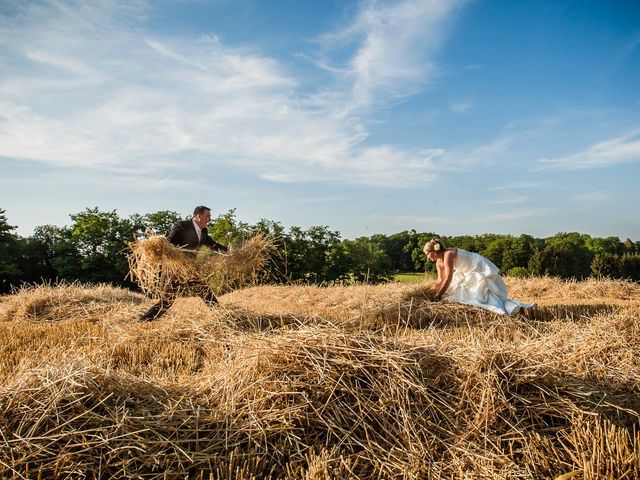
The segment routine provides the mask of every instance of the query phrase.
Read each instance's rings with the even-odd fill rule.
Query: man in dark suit
[[[211,209],[205,206],[197,206],[194,210],[192,219],[175,223],[167,236],[168,241],[175,246],[192,250],[197,250],[202,246],[206,246],[215,251],[227,252],[227,247],[215,241],[208,235],[207,226],[211,218]],[[162,298],[145,313],[140,318],[141,321],[151,321],[161,316],[173,303],[176,297],[177,292],[169,288],[164,294]],[[193,285],[189,285],[192,289],[197,290],[205,302],[210,306],[218,305],[218,300],[212,290],[203,282],[195,280]]]
[[[215,241],[208,235],[207,226],[211,219],[211,212],[209,208],[204,206],[199,206],[195,208],[192,219],[175,223],[167,236],[168,241],[174,245],[179,247],[196,250],[204,245],[215,251],[227,252],[227,247]]]

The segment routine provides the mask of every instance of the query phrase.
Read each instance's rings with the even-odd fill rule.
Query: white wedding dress
[[[498,314],[516,314],[523,308],[536,306],[533,304],[524,304],[516,302],[507,298],[507,289],[504,281],[499,274],[499,269],[490,261],[481,255],[458,248],[455,260],[453,277],[444,297],[446,300],[480,307]]]

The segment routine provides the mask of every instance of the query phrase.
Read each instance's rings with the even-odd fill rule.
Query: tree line
[[[287,229],[280,222],[264,219],[252,224],[240,221],[233,209],[214,218],[209,227],[210,236],[222,244],[236,246],[258,232],[271,237],[277,247],[262,280],[273,283],[300,282],[323,284],[362,282],[380,283],[392,279],[395,273],[435,271],[434,264],[427,262],[422,250],[424,243],[432,237],[441,237],[447,245],[482,254],[498,266],[503,274],[513,276],[544,275],[581,279],[591,276],[600,277],[623,278],[640,281],[640,241],[621,240],[617,237],[598,238],[578,233],[560,233],[548,238],[535,238],[529,235],[509,235],[487,234],[472,236],[442,236],[434,232],[403,231],[389,235],[380,234],[348,240],[327,226],[313,226],[307,229],[294,226]],[[137,288],[128,277],[128,244],[149,234],[165,234],[175,222],[186,218],[174,211],[165,210],[143,215],[119,216],[116,211],[102,211],[95,207],[70,215],[71,224],[67,226],[44,225],[36,227],[30,237],[18,236],[6,216],[6,211],[0,208],[0,294],[26,283],[57,282],[109,283],[129,288]]]

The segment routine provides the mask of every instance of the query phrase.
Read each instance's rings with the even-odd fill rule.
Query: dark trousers
[[[172,305],[177,297],[196,296],[201,297],[210,308],[219,304],[218,300],[214,293],[208,285],[200,281],[193,281],[188,284],[179,286],[173,285],[165,286],[161,299],[148,310],[140,317],[140,321],[152,321],[162,316]]]

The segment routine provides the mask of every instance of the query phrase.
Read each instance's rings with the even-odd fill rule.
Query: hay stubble
[[[142,325],[134,320],[150,303],[145,297],[109,287],[60,286],[33,287],[3,298],[0,304],[1,371],[0,402],[0,464],[5,476],[56,478],[155,478],[186,476],[212,478],[547,478],[574,473],[578,479],[637,478],[640,474],[640,373],[640,286],[624,282],[563,282],[553,279],[510,280],[509,289],[515,299],[541,303],[539,318],[504,317],[460,305],[431,302],[421,286],[388,285],[343,287],[263,286],[234,291],[220,297],[221,306],[210,310],[197,298],[179,299],[163,319]]]

